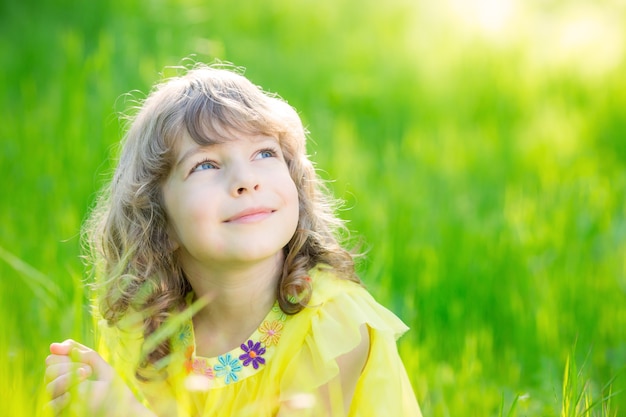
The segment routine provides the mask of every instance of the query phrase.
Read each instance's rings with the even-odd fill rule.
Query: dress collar
[[[183,371],[185,375],[197,378],[204,378],[202,385],[210,389],[221,387],[238,382],[263,370],[272,359],[275,349],[278,344],[288,317],[280,308],[277,301],[273,306],[259,326],[249,338],[239,346],[232,350],[216,357],[209,358],[196,355],[196,348],[193,324],[191,320],[185,323],[172,341],[174,350],[184,353]]]

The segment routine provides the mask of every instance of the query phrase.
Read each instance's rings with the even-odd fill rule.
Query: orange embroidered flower
[[[267,346],[277,345],[280,338],[283,327],[283,322],[275,320],[270,322],[268,321],[264,321],[259,328],[259,330],[262,335],[260,341]]]
[[[187,359],[191,359],[194,351],[194,347],[192,346],[187,346],[187,348],[185,350],[185,358]]]
[[[188,374],[192,371],[193,367],[192,354],[193,356],[194,347],[192,346],[188,346],[185,351],[184,358],[185,356],[184,367],[186,374]]]

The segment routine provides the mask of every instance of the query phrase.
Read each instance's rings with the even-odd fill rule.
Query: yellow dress
[[[397,350],[396,341],[408,329],[396,316],[376,302],[368,292],[358,284],[337,278],[330,269],[319,266],[310,271],[313,291],[309,306],[293,316],[286,315],[275,305],[259,327],[241,346],[216,358],[196,357],[192,322],[188,320],[182,324],[172,338],[172,353],[166,366],[167,377],[141,383],[134,375],[142,342],[140,332],[108,328],[103,349],[111,353],[107,358],[147,405],[159,416],[244,417],[275,417],[280,404],[288,403],[295,416],[327,416],[326,409],[317,397],[319,388],[325,386],[329,388],[333,415],[344,417],[341,398],[336,358],[359,346],[361,325],[367,324],[370,337],[370,349],[367,362],[358,381],[347,417],[422,417],[416,399]]]

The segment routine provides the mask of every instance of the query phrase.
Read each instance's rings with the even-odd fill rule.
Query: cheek
[[[190,194],[182,195],[180,194],[170,200],[168,214],[168,218],[170,226],[181,239],[187,236],[209,221],[215,214],[210,204],[199,194]]]
[[[215,206],[210,199],[206,198],[206,196],[199,195],[194,198],[188,198],[186,202],[185,211],[182,215],[181,218],[188,227],[192,228],[192,230],[215,221],[218,219],[218,214]]]
[[[299,202],[298,189],[289,171],[289,169],[286,165],[281,167],[281,170],[275,176],[273,181],[286,206],[287,204],[292,214],[295,212],[296,222],[299,215]]]

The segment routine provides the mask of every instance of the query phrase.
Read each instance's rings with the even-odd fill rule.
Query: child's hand
[[[45,376],[46,388],[51,398],[48,404],[56,416],[69,406],[79,415],[114,416],[133,415],[133,408],[140,413],[146,411],[135,398],[131,391],[108,363],[95,351],[72,340],[67,340],[61,343],[53,343],[50,347],[51,354],[46,359],[46,369]]]

